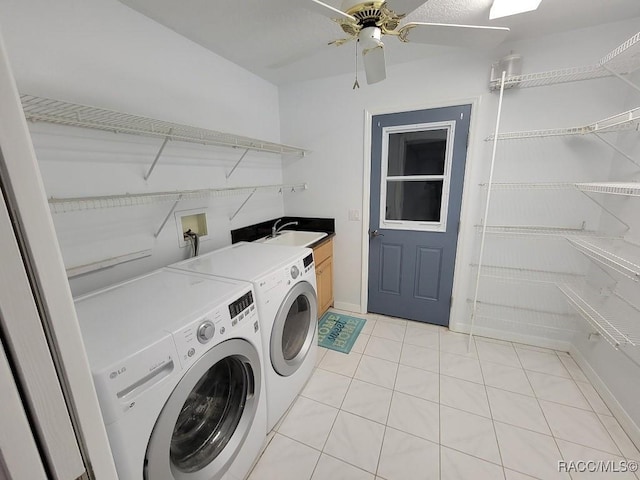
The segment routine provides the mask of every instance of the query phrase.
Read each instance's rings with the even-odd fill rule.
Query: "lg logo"
[[[117,370],[110,373],[109,377],[110,379],[114,379],[118,377],[120,375],[126,372],[126,367],[122,367],[122,368]]]

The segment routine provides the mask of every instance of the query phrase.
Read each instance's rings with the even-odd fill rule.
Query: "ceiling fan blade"
[[[363,60],[365,68],[366,79],[368,84],[373,84],[381,81],[386,78],[386,72],[384,50],[382,43],[378,44],[380,45],[367,49],[363,49]]]
[[[391,10],[397,14],[401,15],[405,15],[409,14],[421,6],[426,3],[426,0],[390,0],[386,2],[386,7]]]
[[[311,2],[307,4],[307,8],[315,12],[325,16],[332,19],[337,19],[349,21],[357,24],[357,19],[351,15],[324,3],[318,0],[311,0]]]
[[[473,48],[490,48],[496,46],[504,40],[509,32],[509,28],[503,27],[497,27],[466,25],[443,24],[416,22],[410,22],[399,29],[400,39],[404,41],[429,44]]]

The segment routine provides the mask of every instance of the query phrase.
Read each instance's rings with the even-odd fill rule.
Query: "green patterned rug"
[[[341,314],[334,312],[326,312],[319,321],[318,330],[318,344],[323,347],[348,354],[356,340],[366,321],[365,319]]]

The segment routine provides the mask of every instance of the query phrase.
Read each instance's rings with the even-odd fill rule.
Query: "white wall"
[[[280,140],[278,88],[113,0],[65,0],[54,2],[43,0],[1,0],[0,20],[19,90],[26,93],[107,108],[276,142]],[[170,142],[152,176],[145,182],[143,178],[161,144],[161,140],[34,123],[32,133],[48,196],[66,197],[282,183],[282,163],[278,156],[250,152],[230,179],[224,178],[243,151]],[[53,217],[67,268],[139,250],[151,249],[153,256],[70,280],[75,295],[183,259],[187,249],[178,249],[178,234],[173,217],[157,239],[153,237],[172,204],[162,204],[58,214]],[[228,220],[246,197],[241,196],[181,202],[177,210],[207,207],[212,240],[202,243],[203,252],[231,242],[228,230],[283,215],[282,196],[257,194],[233,221]]]
[[[484,138],[494,129],[497,95],[487,91],[490,64],[513,50],[523,55],[525,73],[567,67],[593,64],[632,35],[637,30],[637,21],[629,21],[500,47],[491,52],[466,52],[389,67],[385,82],[352,90],[353,77],[346,75],[282,87],[280,93],[280,110],[283,141],[303,145],[314,152],[304,161],[284,163],[284,181],[308,181],[310,186],[309,194],[290,202],[285,200],[285,210],[288,215],[302,214],[335,217],[337,234],[335,241],[335,275],[336,305],[360,309],[363,223],[348,220],[348,209],[364,210],[362,199],[366,189],[363,178],[365,158],[364,133],[364,112],[397,111],[464,102],[476,98],[480,100],[478,110],[472,113],[473,131],[469,151],[458,264],[464,266],[472,261],[477,238],[473,226],[479,219],[484,195],[476,185],[487,177],[490,149]],[[616,112],[624,100],[618,88],[611,89],[600,80],[544,88],[507,92],[502,127],[504,131],[568,126],[585,123],[585,119],[598,119]],[[457,269],[454,291],[453,322],[467,320],[466,300],[469,296],[468,267]],[[515,170],[526,169],[525,175],[535,174],[541,182],[546,172],[533,160],[529,163],[518,163]],[[575,162],[566,167],[566,172],[572,172]],[[549,159],[549,169],[554,169],[554,159]],[[507,181],[511,174],[501,179]]]
[[[637,32],[638,19],[503,46],[491,52],[452,55],[391,67],[384,82],[352,91],[352,76],[344,76],[282,87],[280,97],[283,141],[305,145],[314,152],[306,161],[285,164],[284,181],[309,181],[310,194],[294,202],[284,201],[287,215],[305,214],[336,217],[335,260],[335,294],[337,307],[366,311],[366,305],[361,305],[363,234],[369,221],[363,212],[363,222],[348,221],[349,209],[367,209],[362,200],[367,193],[364,111],[397,111],[460,103],[477,97],[480,107],[472,113],[472,138],[470,142],[451,322],[452,329],[468,330],[475,275],[469,264],[477,261],[479,238],[474,227],[483,218],[485,191],[477,185],[487,181],[492,145],[484,140],[494,128],[498,94],[488,92],[489,65],[512,50],[523,55],[525,73],[596,64],[601,58]],[[552,315],[522,316],[522,322],[488,322],[479,326],[496,337],[568,349],[576,329],[583,332],[576,341],[581,354],[588,361],[582,365],[602,378],[601,392],[611,389],[623,407],[615,412],[622,419],[632,419],[627,428],[640,421],[637,399],[640,391],[628,385],[637,382],[638,369],[603,341],[596,345],[584,343],[589,328],[577,317],[554,285],[535,287],[484,281],[480,292],[485,301],[548,310]],[[616,79],[610,78],[506,92],[501,128],[502,132],[582,126],[630,108],[629,89]],[[603,181],[619,161],[612,150],[593,137],[567,137],[499,143],[495,182],[556,182]],[[489,214],[489,224],[550,225],[579,228],[583,220],[587,229],[597,230],[608,219],[605,213],[578,192],[498,192]],[[558,270],[584,274],[592,268],[589,261],[569,248],[566,240],[510,240],[492,237],[488,242],[487,254],[492,263]],[[628,178],[633,167],[624,165],[610,178]],[[624,209],[637,220],[637,201]],[[608,225],[612,232],[620,233],[620,225]]]
[[[626,425],[635,425],[635,432],[629,428],[630,434],[636,433],[636,442],[640,441],[638,434],[640,430],[640,381],[640,347],[624,346],[617,351],[603,339],[590,340],[588,335],[593,329],[584,327],[574,339],[576,353],[603,382],[603,386],[613,397],[614,412],[627,421]],[[636,309],[630,309],[615,297],[609,300],[618,310],[626,308],[627,318],[622,314],[623,323],[613,322],[636,342],[640,341],[640,283],[607,269],[610,276],[603,275],[602,270],[595,268],[590,271],[588,279],[596,285],[607,285],[635,304]],[[640,260],[640,198],[619,197],[604,195],[594,195],[631,227],[623,234],[626,240],[633,242],[638,246],[620,244],[617,252],[624,258]],[[630,162],[621,155],[616,154],[611,164],[611,170],[602,180],[616,182],[640,182],[640,167]],[[622,133],[611,139],[624,152],[640,163],[640,142],[636,131]],[[618,87],[628,93],[624,110],[640,107],[640,93],[625,86],[620,82]],[[621,228],[618,221],[609,216],[602,216],[601,231],[613,231]],[[636,73],[631,79],[640,87],[640,74]]]

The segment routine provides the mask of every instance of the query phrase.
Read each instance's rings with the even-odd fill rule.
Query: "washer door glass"
[[[250,374],[245,364],[235,357],[228,357],[215,364],[199,381],[190,393],[181,410],[173,430],[170,449],[171,462],[182,472],[193,472],[201,469],[217,457],[230,440],[241,418],[247,395]]]
[[[258,351],[251,343],[240,339],[231,339],[214,346],[200,357],[183,375],[169,396],[156,422],[150,438],[145,459],[145,479],[190,480],[220,480],[228,469],[242,448],[245,440],[252,428],[260,400],[262,379],[262,366]]]
[[[294,373],[303,362],[314,340],[317,323],[317,301],[314,287],[309,283],[304,281],[298,283],[290,290],[282,303],[274,321],[271,337],[270,348],[272,365],[277,373],[283,376],[288,376]]]
[[[285,320],[282,338],[282,351],[284,359],[289,361],[295,358],[299,354],[303,347],[311,326],[309,321],[311,306],[309,300],[306,296],[301,294],[293,302],[288,312]]]

